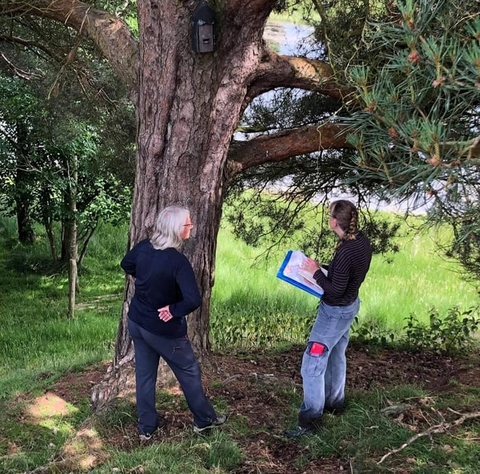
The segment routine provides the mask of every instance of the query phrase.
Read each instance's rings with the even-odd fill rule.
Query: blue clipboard
[[[292,273],[289,267],[290,261],[295,251],[289,250],[286,255],[278,271],[276,276],[278,278],[319,298],[323,297],[323,290],[320,286],[312,284],[308,285],[308,284],[302,282],[303,277],[296,275],[294,272]]]

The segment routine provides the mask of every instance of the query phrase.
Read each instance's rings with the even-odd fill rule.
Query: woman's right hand
[[[313,275],[319,268],[320,270],[320,264],[314,260],[310,258],[308,258],[301,264],[300,269],[310,272]]]
[[[165,306],[165,307],[158,309],[159,317],[159,319],[165,322],[167,322],[173,318],[173,315],[170,313],[169,306]]]

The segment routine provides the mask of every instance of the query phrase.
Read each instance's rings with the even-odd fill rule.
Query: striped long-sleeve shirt
[[[369,240],[362,232],[358,232],[355,240],[346,240],[338,247],[332,261],[328,266],[328,274],[326,277],[321,270],[315,272],[314,277],[318,284],[324,289],[324,293],[322,297],[323,302],[331,306],[347,306],[353,303],[358,296],[360,287],[364,280],[369,269],[372,256],[372,252]]]

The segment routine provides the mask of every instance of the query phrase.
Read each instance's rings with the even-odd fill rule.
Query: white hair
[[[163,250],[167,248],[175,248],[178,250],[182,246],[183,240],[181,236],[184,226],[190,213],[189,210],[183,207],[173,205],[165,208],[159,213],[154,226],[153,234],[150,240],[153,247],[158,250]]]

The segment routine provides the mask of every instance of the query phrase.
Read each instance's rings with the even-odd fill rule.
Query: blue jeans
[[[139,430],[141,434],[153,433],[158,426],[159,418],[156,408],[156,385],[158,368],[160,357],[164,359],[175,375],[181,387],[187,402],[188,406],[194,417],[194,423],[199,427],[208,426],[218,418],[211,404],[206,397],[202,385],[200,368],[195,356],[189,340],[187,336],[180,338],[169,338],[154,334],[144,329],[129,319],[128,328],[134,344],[135,356],[136,395],[139,422]]]
[[[348,306],[330,306],[321,301],[317,316],[309,337],[306,349],[303,355],[301,371],[303,386],[304,397],[299,413],[299,425],[305,427],[314,424],[316,420],[322,416],[325,406],[333,408],[340,407],[344,404],[344,394],[346,378],[346,349],[348,344],[350,327],[359,310],[360,302],[358,298],[355,302]]]

